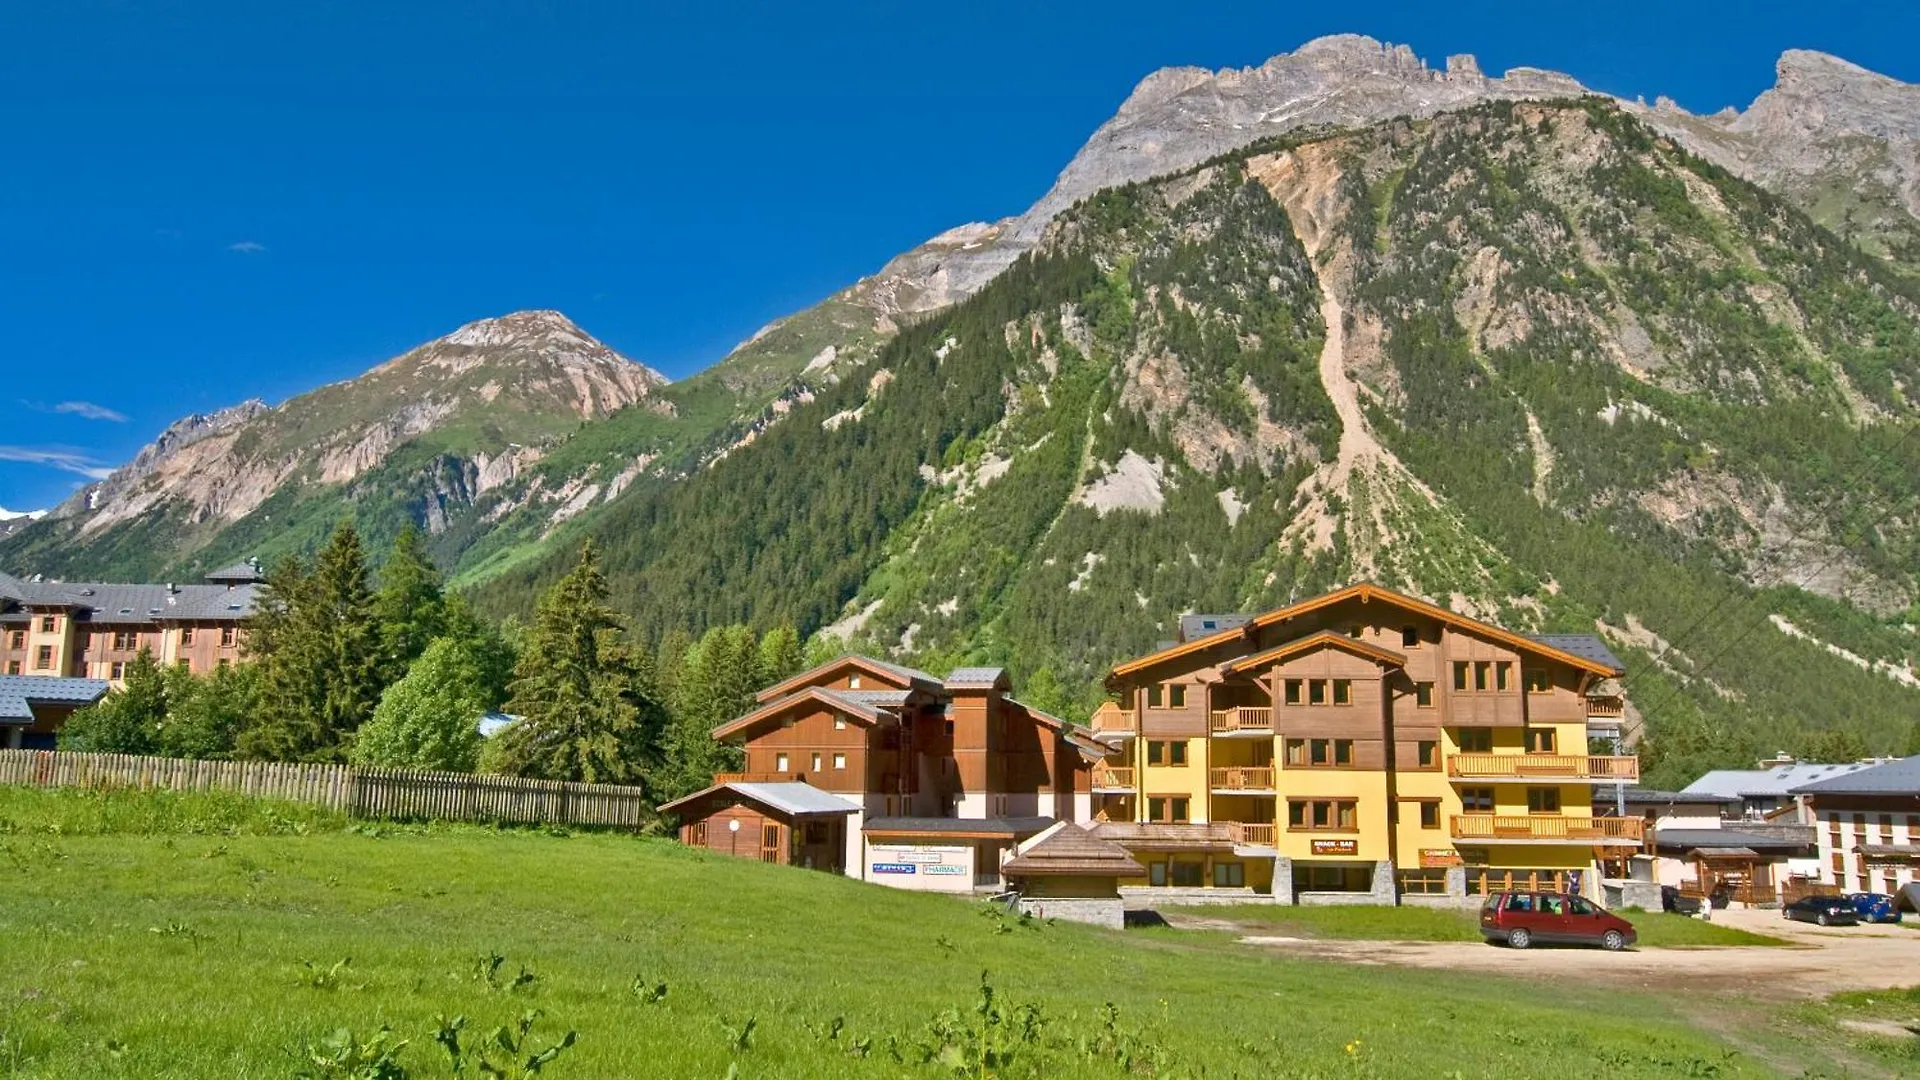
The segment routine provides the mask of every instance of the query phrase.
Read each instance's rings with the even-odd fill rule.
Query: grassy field
[[[776,1078],[938,1076],[1065,1077],[1566,1077],[1603,1068],[1609,1078],[1774,1075],[1774,1071],[1684,1021],[1670,998],[1449,973],[1366,968],[1256,954],[1219,935],[1024,924],[960,900],[903,893],[819,874],[712,856],[656,839],[439,827],[354,826],[308,811],[228,799],[0,792],[0,1077],[88,1078],[451,1077],[436,1034],[464,1015],[463,1043],[538,1010],[522,1059],[577,1031],[577,1042],[544,1067],[540,1077]],[[362,1047],[384,1026],[405,1043],[389,1068],[316,1066],[330,1033],[347,1028]]]
[[[1322,939],[1441,942],[1480,942],[1477,912],[1413,907],[1280,907],[1252,904],[1173,909],[1188,916],[1229,921],[1267,935]],[[1780,946],[1790,944],[1779,938],[1669,914],[1627,910],[1619,913],[1636,927],[1639,948],[1716,946]]]

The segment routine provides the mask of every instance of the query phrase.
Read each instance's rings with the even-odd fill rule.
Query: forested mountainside
[[[967,302],[907,326],[868,363],[824,379],[753,443],[680,483],[633,493],[596,519],[617,601],[650,633],[729,622],[784,620],[927,665],[993,660],[1090,690],[1102,665],[1168,638],[1181,611],[1255,609],[1363,577],[1528,630],[1599,630],[1628,656],[1648,735],[1674,759],[1735,760],[1827,727],[1859,732],[1873,749],[1905,748],[1916,709],[1916,392],[1920,385],[1920,288],[1775,197],[1688,153],[1608,102],[1510,103],[1256,145],[1173,177],[1104,191],[1057,218],[1038,247]],[[512,569],[479,591],[488,608],[509,612],[566,566],[559,554]]]

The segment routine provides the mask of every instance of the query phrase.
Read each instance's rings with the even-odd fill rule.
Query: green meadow
[[[1737,1032],[1697,1027],[1684,1003],[1656,994],[1280,958],[1235,944],[1229,934],[1162,929],[1121,933],[1019,920],[964,900],[904,893],[819,874],[690,852],[666,840],[618,835],[350,823],[308,810],[226,797],[0,791],[0,1076],[62,1078],[454,1077],[445,1040],[460,1045],[466,1075],[570,1078],[1051,1077],[1562,1077],[1603,1072],[1608,1078],[1798,1076],[1821,1060],[1815,1047],[1805,1062],[1743,1051]]]

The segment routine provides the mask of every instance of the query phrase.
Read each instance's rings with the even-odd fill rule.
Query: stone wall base
[[[1119,898],[1032,898],[1022,897],[1019,902],[1021,913],[1044,919],[1057,919],[1091,924],[1117,930],[1124,928],[1125,906]]]

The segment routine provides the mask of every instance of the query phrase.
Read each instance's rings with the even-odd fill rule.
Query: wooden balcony
[[[712,782],[717,785],[736,782],[753,783],[771,783],[808,782],[808,772],[790,770],[782,772],[738,772],[716,773]]]
[[[1209,770],[1209,785],[1214,792],[1272,793],[1275,789],[1275,770],[1271,767],[1217,767]]]
[[[1093,791],[1130,792],[1136,790],[1135,769],[1131,767],[1124,767],[1096,764],[1092,770],[1091,787]]]
[[[1455,778],[1481,780],[1522,779],[1557,779],[1602,782],[1636,782],[1640,776],[1637,756],[1467,753],[1451,755],[1448,760],[1449,775]]]
[[[1457,840],[1477,842],[1529,842],[1597,844],[1601,845],[1638,844],[1644,837],[1644,820],[1637,817],[1571,817],[1555,815],[1500,815],[1481,813],[1453,815],[1451,835]]]
[[[1618,719],[1624,716],[1624,697],[1617,695],[1590,697],[1586,699],[1586,714],[1589,719]]]
[[[1089,726],[1096,736],[1120,738],[1129,737],[1134,734],[1133,718],[1115,702],[1106,701],[1091,716]]]
[[[1263,706],[1250,707],[1238,707],[1213,711],[1211,715],[1211,730],[1213,734],[1224,736],[1249,736],[1264,737],[1273,735],[1272,708]]]
[[[1277,826],[1272,823],[1238,823],[1230,822],[1225,824],[1235,846],[1258,847],[1275,847],[1277,843]]]

